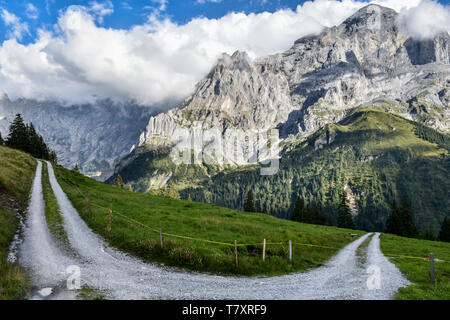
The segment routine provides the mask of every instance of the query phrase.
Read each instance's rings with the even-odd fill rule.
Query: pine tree
[[[80,172],[79,168],[78,163],[76,163],[74,169],[73,167],[73,171],[79,173]]]
[[[172,183],[169,189],[168,194],[169,197],[175,199],[180,199],[180,195],[176,186],[174,183]]]
[[[4,146],[5,144],[5,143],[2,137],[1,132],[0,135],[0,146]]]
[[[294,210],[292,215],[291,220],[299,222],[305,222],[305,213],[306,209],[305,207],[304,200],[299,196],[298,195],[295,205]]]
[[[438,239],[439,241],[450,242],[450,219],[449,217],[445,217],[443,222],[441,228]]]
[[[167,197],[168,196],[168,192],[166,186],[164,186],[160,188],[157,191],[157,195],[164,197]]]
[[[13,148],[21,150],[27,152],[29,148],[29,137],[27,127],[24,122],[21,114],[17,114],[15,118],[10,126],[9,130],[9,134],[6,143],[7,146]]]
[[[57,156],[55,151],[50,151],[50,158],[49,160],[55,164],[57,164]]]
[[[118,174],[115,180],[114,185],[118,187],[123,188],[124,186],[124,182],[121,176],[119,175],[121,174]]]
[[[28,138],[28,145],[24,151],[28,152],[29,153],[35,157],[41,159],[47,159],[48,157],[48,151],[47,146],[46,146],[42,137],[38,135],[32,123],[26,125],[27,132]]]
[[[255,209],[253,195],[251,191],[248,191],[247,195],[244,202],[244,211],[247,212],[255,212]]]
[[[318,225],[325,225],[326,223],[326,216],[321,204],[319,201],[315,201],[312,206],[313,208],[312,215],[311,213],[312,219],[312,223]]]
[[[401,235],[402,231],[401,230],[401,222],[400,211],[398,207],[395,199],[394,199],[391,210],[391,213],[387,221],[386,226],[385,232],[388,233],[397,235]]]
[[[303,219],[302,222],[310,224],[314,224],[314,215],[315,207],[314,209],[315,204],[314,201],[312,201],[306,206],[305,207],[303,215]]]
[[[337,226],[341,228],[355,229],[355,227],[351,213],[347,200],[346,194],[344,190],[341,196],[341,201],[338,210]]]
[[[40,159],[49,160],[56,164],[57,160],[56,153],[48,148],[44,141],[43,137],[38,134],[37,133],[32,123],[28,124],[25,124],[21,115],[17,114],[9,129],[9,134],[7,139],[4,143],[6,146],[26,152],[30,154],[34,157]]]
[[[255,206],[254,210],[256,210],[253,212],[258,212],[258,213],[262,212],[260,205],[260,202],[256,200],[255,201]]]
[[[423,239],[428,240],[435,241],[436,239],[434,230],[430,225],[425,231],[422,236]]]
[[[192,201],[191,195],[189,193],[187,200],[188,201]]]
[[[408,238],[413,238],[418,236],[418,232],[415,224],[411,209],[408,198],[407,198],[405,194],[402,198],[402,203],[400,211],[401,227],[401,236],[410,237]]]

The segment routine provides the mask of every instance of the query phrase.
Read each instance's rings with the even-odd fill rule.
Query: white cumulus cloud
[[[110,15],[114,13],[114,8],[113,3],[109,0],[103,2],[91,1],[89,3],[90,7],[88,10],[93,13],[97,18],[98,23],[103,23],[104,16]]]
[[[196,0],[196,3],[203,4],[210,2],[217,3],[221,2],[223,0]]]
[[[450,6],[445,6],[433,1],[425,0],[414,7],[401,11],[400,22],[402,27],[414,38],[423,39],[430,38],[438,33],[448,31],[450,30]]]
[[[168,0],[152,0],[150,1],[158,5],[159,5],[158,10],[163,11],[167,10],[166,9],[167,3],[168,5]]]
[[[10,29],[7,32],[7,36],[11,38],[16,38],[20,40],[22,39],[25,34],[29,34],[29,28],[27,23],[26,22],[22,22],[20,18],[19,18],[14,14],[3,8],[0,8],[1,11],[0,16],[3,21],[4,25]]]
[[[26,14],[29,19],[37,19],[39,16],[39,12],[37,8],[31,3],[28,3],[26,6]]]
[[[32,44],[22,45],[18,36],[4,42],[0,47],[0,91],[4,91],[12,98],[56,99],[70,103],[92,102],[97,99],[110,98],[123,101],[132,100],[142,104],[159,106],[168,108],[191,93],[195,85],[211,68],[223,52],[231,54],[236,50],[245,50],[254,58],[287,50],[299,37],[320,32],[324,26],[330,27],[340,23],[368,2],[348,0],[317,0],[306,2],[295,10],[282,10],[272,13],[265,12],[257,14],[231,13],[219,19],[195,18],[186,24],[180,25],[155,13],[150,14],[147,22],[128,30],[108,29],[101,26],[98,17],[111,13],[107,1],[100,2],[92,1],[89,7],[70,7],[60,15],[57,25],[51,30],[40,30],[38,38]],[[393,7],[409,19],[425,19],[413,11],[422,1],[381,0],[376,3]],[[433,25],[449,27],[439,19],[435,24],[430,22],[425,31],[432,33],[436,30]],[[11,26],[20,22],[8,16]],[[431,8],[427,15],[436,14]],[[168,3],[163,0],[159,4]],[[23,34],[23,30],[16,33]]]

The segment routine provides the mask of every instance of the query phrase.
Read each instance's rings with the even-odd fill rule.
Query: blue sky
[[[179,24],[185,24],[193,18],[201,16],[209,18],[219,18],[231,12],[259,13],[264,11],[273,12],[283,8],[289,8],[293,10],[300,4],[304,3],[304,0],[99,0],[95,1],[91,0],[18,0],[12,1],[0,0],[0,8],[5,9],[17,17],[23,23],[27,24],[28,32],[24,32],[21,42],[26,43],[32,42],[36,35],[38,28],[51,29],[57,20],[59,13],[72,5],[78,5],[90,7],[96,2],[103,5],[105,9],[113,9],[105,12],[100,25],[107,28],[122,29],[128,29],[132,26],[144,23],[152,12],[157,14],[161,17],[168,17],[173,21]],[[11,37],[8,31],[8,26],[0,20],[0,42]],[[444,4],[448,4],[449,0],[439,0]],[[111,2],[112,8],[108,7]]]
[[[237,50],[244,51],[252,58],[258,58],[288,50],[297,39],[321,32],[323,28],[337,25],[367,4],[366,0],[317,0],[310,2],[299,0],[51,0],[0,0],[0,92],[6,93],[11,99],[24,98],[43,100],[53,99],[69,103],[83,103],[110,98],[120,101],[132,100],[144,105],[167,106],[191,94],[196,85],[211,69],[224,53],[231,55]],[[443,7],[450,0],[440,0],[441,4],[428,0],[372,0],[375,2],[397,10],[405,32],[415,38],[429,38],[442,31],[450,32],[450,6]]]
[[[168,17],[179,24],[185,24],[195,17],[203,16],[209,18],[219,18],[231,12],[259,13],[265,11],[273,12],[283,8],[295,9],[299,3],[305,1],[293,0],[190,0],[111,0],[113,7],[113,12],[104,16],[103,21],[100,25],[107,28],[122,29],[127,29],[134,25],[138,25],[144,23],[152,12],[157,14],[161,17]],[[49,29],[56,23],[59,13],[72,5],[79,5],[89,7],[95,2],[104,4],[107,9],[109,1],[101,0],[20,0],[12,1],[0,0],[0,7],[13,14],[28,24],[30,34],[25,34],[20,42],[25,43],[31,42],[36,35],[37,29],[43,27]],[[8,37],[5,24],[0,21],[0,42]]]

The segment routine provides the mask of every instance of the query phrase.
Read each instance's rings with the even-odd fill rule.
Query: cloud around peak
[[[273,13],[265,12],[258,14],[230,13],[219,19],[196,18],[185,24],[181,25],[151,12],[146,23],[127,30],[102,28],[101,19],[113,10],[108,1],[91,1],[88,7],[70,7],[60,14],[57,25],[50,30],[39,30],[39,36],[33,43],[26,45],[19,43],[21,34],[28,31],[8,14],[3,19],[10,27],[17,26],[16,31],[12,27],[11,38],[0,45],[0,91],[6,91],[11,98],[55,99],[71,103],[83,103],[109,98],[120,101],[134,100],[138,103],[168,108],[191,93],[196,83],[209,71],[223,52],[232,53],[236,50],[246,51],[251,57],[255,58],[286,50],[300,37],[320,32],[324,26],[330,27],[340,23],[367,3],[353,0],[318,0],[306,2],[295,10],[280,10]],[[429,36],[438,30],[449,28],[447,16],[449,9],[431,1],[380,0],[373,2],[393,8],[402,13],[402,25],[416,36]],[[438,20],[436,11],[443,8],[445,12]],[[421,27],[416,27],[413,21],[421,21]],[[431,14],[434,18],[429,22],[425,21]],[[168,1],[157,1],[162,5]]]
[[[419,39],[423,39],[430,38],[441,32],[448,32],[450,29],[450,5],[445,6],[439,3],[430,0],[420,1],[419,5],[401,11],[400,22],[401,27],[414,38]]]

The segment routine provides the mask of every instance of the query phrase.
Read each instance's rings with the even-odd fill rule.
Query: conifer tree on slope
[[[180,199],[180,195],[178,190],[175,184],[176,183],[172,183],[168,191],[168,196],[171,198],[176,199]]]
[[[9,134],[6,142],[6,146],[28,152],[29,146],[29,137],[27,128],[25,124],[21,115],[17,114],[15,118],[11,124],[9,130]]]
[[[415,224],[410,205],[408,198],[407,198],[405,194],[402,198],[401,208],[400,208],[401,230],[401,235],[406,237],[413,238],[418,236],[418,232]]]
[[[303,222],[310,224],[314,224],[316,219],[315,218],[315,213],[317,209],[316,206],[317,205],[315,201],[311,201],[305,208]]]
[[[445,217],[443,222],[441,228],[438,239],[441,241],[448,242],[450,242],[450,219],[449,217]]]
[[[255,200],[254,203],[254,212],[257,212],[261,213],[262,211],[260,204],[261,203],[257,200]]]
[[[6,146],[26,152],[30,154],[34,157],[40,159],[49,160],[56,164],[57,162],[57,158],[56,153],[48,148],[44,141],[43,137],[38,134],[35,129],[32,123],[28,124],[25,124],[21,115],[17,114],[9,129],[9,134],[7,139],[4,143]]]
[[[326,216],[322,206],[320,202],[315,200],[312,206],[313,209],[311,213],[312,217],[312,223],[316,224],[317,225],[325,225],[326,223]]]
[[[295,204],[293,213],[291,219],[291,220],[299,222],[305,222],[305,207],[304,200],[299,196],[298,196]]]
[[[166,186],[164,186],[160,188],[156,191],[158,196],[164,197],[168,197],[169,195],[169,194],[168,190]]]
[[[338,211],[337,226],[341,228],[355,229],[355,227],[351,213],[350,208],[348,204],[346,194],[344,190],[341,196],[341,200]]]
[[[430,226],[429,226],[422,235],[421,239],[422,238],[426,240],[435,241],[436,239],[435,233],[433,228]]]
[[[388,233],[397,235],[401,235],[401,224],[400,209],[398,208],[396,200],[394,199],[391,210],[391,213],[387,221],[386,226],[385,232]]]
[[[124,182],[121,176],[119,175],[121,174],[118,174],[115,180],[114,185],[118,187],[123,188],[124,186]]]
[[[50,149],[50,158],[49,160],[55,164],[57,164],[57,156],[55,151],[51,151]]]
[[[4,146],[5,143],[2,137],[1,132],[0,134],[0,146]]]
[[[48,158],[47,149],[44,145],[42,137],[39,137],[32,123],[26,125],[27,133],[28,137],[27,138],[28,141],[27,150],[23,150],[40,159]]]
[[[248,191],[246,197],[244,201],[244,211],[247,212],[255,212],[255,210],[253,194],[251,191]]]

